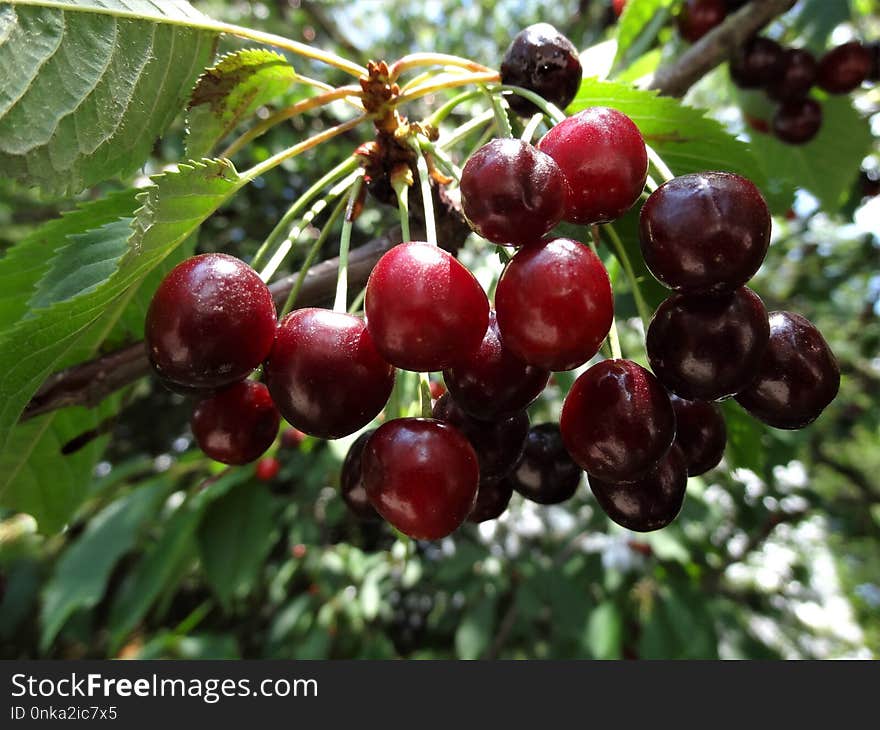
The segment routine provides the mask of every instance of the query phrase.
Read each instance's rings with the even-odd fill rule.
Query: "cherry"
[[[789,48],[784,51],[775,78],[771,80],[767,86],[767,92],[771,98],[783,102],[803,99],[815,83],[818,71],[818,65],[813,54],[806,50]]]
[[[710,31],[723,22],[727,14],[727,8],[724,0],[685,0],[684,6],[678,16],[677,21],[679,32],[686,41],[693,43],[699,40]]]
[[[771,219],[767,204],[756,186],[744,177],[727,172],[704,172],[677,177],[662,185],[648,198],[640,214],[640,242],[646,265],[659,281],[670,288],[691,293],[707,293],[735,289],[747,282],[760,267],[769,246]]]
[[[449,535],[461,525],[473,509],[478,489],[479,471],[477,457],[467,438],[451,425],[433,419],[405,418],[390,421],[379,427],[368,439],[362,455],[363,483],[370,501],[379,514],[400,531],[415,539],[436,540]]]
[[[579,366],[594,356],[610,329],[613,317],[613,299],[609,278],[599,258],[586,246],[568,238],[556,238],[540,246],[530,246],[519,250],[505,269],[497,285],[495,299],[498,325],[504,346],[526,363],[547,370],[569,370]]]
[[[627,0],[612,0],[612,6],[615,16],[619,18],[622,14],[627,4]]]
[[[371,273],[367,283],[365,305],[368,329],[378,350],[387,361],[403,369],[426,372],[442,370],[456,364],[479,346],[488,326],[489,306],[487,297],[473,274],[446,251],[424,242],[407,242],[396,246],[382,256]]]
[[[472,417],[484,420],[494,420],[523,410],[537,398],[547,384],[550,376],[550,371],[526,364],[514,355],[503,343],[494,310],[490,310],[489,326],[480,346],[463,361],[443,373],[446,385],[458,405]]]
[[[590,487],[600,506],[607,516],[616,523],[628,529],[641,532],[658,530],[670,524],[680,512],[686,492],[688,474],[684,455],[678,445],[673,445],[666,454],[647,475],[632,483],[610,483],[588,475]]]
[[[443,383],[435,380],[431,380],[429,384],[430,395],[433,400],[437,400],[438,399],[447,392],[446,388]]]
[[[433,418],[453,425],[469,440],[478,458],[481,480],[500,478],[510,472],[522,454],[529,428],[529,419],[524,410],[503,419],[490,422],[475,419],[468,415],[455,400],[447,393],[434,404],[432,411]]]
[[[466,520],[473,523],[479,523],[498,518],[507,508],[513,492],[513,488],[509,480],[505,479],[481,480],[478,491],[475,506]]]
[[[768,314],[761,299],[747,287],[742,287],[731,293],[713,296],[675,295],[664,301],[654,314],[646,335],[646,347],[652,370],[663,385],[676,394],[688,399],[715,400],[731,396],[746,387],[756,374],[769,338]]]
[[[731,58],[729,66],[730,75],[737,86],[746,89],[763,88],[779,74],[783,60],[783,48],[777,42],[765,37],[756,36],[751,38],[736,51]]]
[[[259,481],[268,482],[272,480],[276,477],[280,470],[281,465],[278,459],[271,457],[267,457],[260,460],[257,464],[255,471],[255,476]]]
[[[593,366],[577,378],[564,402],[560,424],[563,441],[572,457],[587,473],[605,481],[614,482],[634,481],[644,476],[666,453],[675,435],[675,421],[673,409],[665,390],[650,372],[630,360],[605,360]]]
[[[558,424],[553,423],[543,423],[530,428],[523,454],[513,471],[507,478],[517,492],[527,499],[540,504],[556,504],[569,500],[574,494],[581,481],[583,471],[572,459],[564,445]]]
[[[308,434],[327,439],[339,438],[357,431],[377,416],[389,398],[394,382],[394,368],[381,357],[362,319],[352,315],[314,307],[291,312],[280,322],[275,344],[265,364],[265,379],[274,400],[283,416],[290,424]]]
[[[725,421],[719,405],[710,402],[688,400],[672,395],[671,400],[676,418],[676,429],[675,444],[680,447],[684,456],[689,476],[698,476],[716,467],[722,459],[725,449],[727,436]]]
[[[582,70],[577,50],[570,40],[549,23],[537,23],[522,30],[514,38],[504,55],[500,69],[502,84],[521,87],[534,92],[564,110],[574,98],[580,86],[582,75]],[[533,103],[518,95],[506,97],[512,110],[521,116],[528,117],[540,111]]]
[[[268,288],[253,269],[240,260],[226,254],[210,253],[192,257],[175,266],[165,277],[154,294],[145,320],[145,338],[150,361],[157,374],[172,386],[181,386],[185,389],[214,389],[244,379],[261,363],[271,349],[275,334],[276,319],[274,302]]]
[[[839,46],[827,52],[821,59],[818,66],[817,83],[824,90],[832,94],[846,94],[858,88],[868,77],[871,72],[873,59],[870,50],[857,41],[853,41]]]
[[[234,384],[202,400],[196,405],[191,420],[191,427],[197,443],[203,452],[212,459],[229,465],[242,465],[253,461],[266,451],[276,438],[280,423],[280,416],[265,385],[254,381],[246,380]]]
[[[283,447],[290,449],[297,449],[308,435],[293,427],[285,429],[282,433],[281,442]]]
[[[802,428],[813,422],[834,399],[839,391],[840,373],[835,356],[817,328],[808,320],[797,314],[785,311],[770,312],[770,341],[756,378],[747,388],[736,396],[736,400],[757,419],[775,428],[792,430]]]
[[[377,519],[378,515],[369,500],[364,485],[362,470],[362,458],[364,446],[376,429],[372,429],[364,432],[353,442],[348,451],[341,467],[340,480],[341,495],[349,510],[357,517],[364,520]]]
[[[568,192],[568,185],[557,163],[548,155],[523,140],[504,138],[492,140],[470,156],[462,171],[460,187],[463,211],[472,229],[485,238],[497,244],[515,246],[531,242],[549,232],[563,218]]]
[[[548,154],[557,162],[569,184],[569,193],[564,219],[572,223],[585,224],[607,222],[618,218],[634,204],[643,191],[647,175],[648,161],[644,140],[638,128],[629,117],[614,109],[602,107],[591,107],[563,120],[550,129],[538,144],[538,149]]]
[[[822,126],[823,114],[821,105],[813,99],[802,99],[783,103],[776,112],[772,124],[774,133],[780,140],[793,145],[805,144],[814,138]]]

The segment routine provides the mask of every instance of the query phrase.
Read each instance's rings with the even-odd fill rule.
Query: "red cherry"
[[[512,483],[505,479],[498,480],[481,480],[479,487],[475,504],[467,519],[471,523],[479,523],[498,518],[507,508],[513,493]]]
[[[556,161],[568,182],[570,192],[565,220],[573,223],[586,224],[606,222],[616,219],[632,207],[643,191],[648,171],[648,160],[644,140],[638,128],[629,117],[614,109],[592,106],[556,124],[539,142],[538,148]]]
[[[776,76],[768,83],[767,90],[770,97],[783,102],[801,100],[807,95],[814,84],[818,73],[818,65],[814,55],[807,50],[790,48],[784,51]]]
[[[256,467],[255,475],[258,480],[265,482],[271,481],[276,477],[280,470],[280,464],[279,460],[273,457],[267,457],[259,460]]]
[[[394,247],[379,260],[369,278],[366,290],[365,309],[368,329],[378,350],[388,362],[402,369],[425,372],[442,370],[452,366],[478,347],[486,331],[489,314],[488,300],[478,281],[462,264],[442,249],[424,242],[407,242]]]
[[[847,94],[858,88],[868,77],[871,71],[873,59],[869,50],[859,42],[853,41],[839,46],[827,52],[819,62],[817,82],[820,88],[832,94]]]
[[[362,319],[355,316],[323,309],[310,308],[293,311],[281,321],[273,349],[265,364],[265,378],[270,391],[281,413],[288,422],[308,434],[327,439],[339,438],[357,431],[377,416],[389,398],[394,382],[394,369],[379,354]]]
[[[415,539],[432,540],[441,539],[456,530],[472,511],[478,490],[479,470],[476,453],[464,435],[451,425],[433,419],[405,418],[390,421],[379,427],[366,443],[362,458],[362,473],[368,498],[380,515],[402,532]]]
[[[205,454],[216,461],[232,465],[240,465],[254,461],[267,450],[276,437],[280,423],[280,416],[265,385],[248,379],[235,384],[199,402],[194,409],[191,421],[191,427],[197,443]]]
[[[276,325],[275,306],[269,290],[254,270],[238,259],[224,254],[212,253],[192,257],[175,266],[161,282],[150,304],[145,323],[145,338],[150,361],[157,374],[171,385],[191,389],[214,389],[244,379],[261,363],[272,347]]]
[[[619,18],[622,14],[627,4],[627,0],[612,0],[612,6],[615,16]]]
[[[352,443],[343,462],[340,475],[340,481],[341,495],[349,510],[360,519],[364,520],[377,519],[378,515],[369,500],[364,486],[362,470],[362,455],[366,443],[376,429],[372,429],[364,432]]]
[[[726,0],[686,0],[677,20],[680,35],[687,41],[693,43],[699,40],[710,31],[723,22],[727,14]]]
[[[430,393],[433,400],[436,400],[443,396],[447,392],[445,386],[440,382],[435,380],[431,380],[429,384]]]
[[[720,408],[717,404],[704,401],[690,401],[673,395],[670,397],[676,416],[676,433],[675,442],[681,449],[686,461],[688,476],[698,476],[716,467],[720,462],[725,451],[727,434],[725,421]]]
[[[298,448],[307,435],[298,429],[290,427],[284,430],[282,434],[281,442],[283,447],[290,449],[294,449]]]
[[[790,101],[781,104],[773,119],[773,132],[782,141],[792,145],[805,144],[813,139],[818,133],[821,127],[823,119],[822,106],[815,100],[808,98]]]
[[[498,283],[495,298],[498,325],[504,346],[524,362],[546,370],[569,370],[579,366],[595,355],[610,329],[613,317],[613,298],[609,279],[600,259],[587,247],[571,239],[557,238],[538,246],[526,247],[517,252],[505,269]]]

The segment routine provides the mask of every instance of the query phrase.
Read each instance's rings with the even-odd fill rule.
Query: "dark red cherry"
[[[467,438],[453,426],[433,419],[405,418],[390,421],[379,427],[366,442],[362,457],[362,474],[368,498],[378,513],[400,531],[415,539],[435,540],[445,537],[458,528],[472,511],[477,494],[479,475],[477,456]]]
[[[529,419],[525,411],[520,411],[513,415],[502,419],[489,422],[475,419],[468,415],[448,393],[437,400],[433,407],[432,416],[436,419],[453,425],[470,441],[477,455],[482,480],[499,478],[510,472],[522,454],[529,428]]]
[[[497,323],[495,311],[491,309],[488,329],[479,348],[455,367],[445,370],[443,374],[446,385],[458,405],[472,417],[489,421],[508,416],[523,410],[542,392],[549,379],[550,371],[526,364],[512,353],[503,343]]]
[[[858,88],[868,77],[871,72],[872,62],[871,52],[859,42],[853,41],[839,46],[827,52],[821,59],[818,66],[817,83],[822,89],[831,94],[846,94]]]
[[[359,430],[377,416],[389,398],[394,382],[394,369],[380,355],[362,319],[356,316],[324,309],[308,308],[291,312],[279,324],[275,345],[265,364],[264,375],[270,392],[281,413],[290,424],[308,434],[327,439],[339,438]]]
[[[452,366],[475,350],[480,344],[488,326],[489,304],[485,293],[472,273],[446,251],[424,242],[407,242],[396,246],[382,256],[371,273],[367,283],[365,305],[367,327],[378,350],[388,362],[403,369],[423,372],[438,371]]]
[[[340,485],[341,495],[349,510],[360,519],[367,520],[379,518],[367,496],[362,474],[362,455],[366,443],[376,429],[371,429],[361,434],[351,445],[342,464],[340,476]]]
[[[161,282],[152,299],[145,321],[146,345],[151,364],[159,376],[170,385],[193,389],[213,389],[244,379],[261,363],[271,349],[275,334],[276,320],[275,306],[269,290],[254,270],[239,259],[224,254],[210,253],[192,257],[175,266]]]
[[[733,290],[745,284],[759,268],[766,254],[770,241],[771,219],[766,202],[755,185],[744,177],[727,172],[704,172],[677,177],[662,185],[648,198],[640,213],[640,242],[646,265],[659,281],[670,288],[690,293],[705,293]]]
[[[560,421],[560,430],[566,447],[574,460],[589,474],[609,482],[634,481],[644,476],[667,451],[675,435],[675,417],[667,393],[652,374],[634,362],[627,360],[605,360],[591,367],[576,380],[565,400]]]
[[[770,341],[756,378],[747,388],[736,396],[736,400],[756,418],[775,428],[792,430],[802,428],[813,422],[834,399],[838,393],[840,380],[839,366],[833,353],[818,329],[808,320],[797,314],[785,311],[778,311],[770,313]]]
[[[666,454],[647,475],[634,482],[616,484],[588,475],[590,487],[600,506],[607,516],[616,523],[628,529],[641,532],[658,530],[670,524],[680,512],[685,497],[688,475],[684,456],[678,445],[673,445]]]
[[[196,405],[191,420],[191,427],[197,443],[201,450],[212,459],[229,465],[242,465],[256,460],[267,450],[277,436],[280,423],[280,416],[265,385],[254,381],[246,380],[232,385],[201,401]]]
[[[814,138],[821,128],[823,117],[822,107],[818,102],[812,99],[803,99],[782,103],[774,116],[772,123],[773,132],[781,140],[789,144],[796,145],[805,144]]]
[[[644,140],[638,128],[628,116],[614,109],[603,107],[591,107],[563,120],[548,131],[537,147],[554,159],[561,169],[569,186],[568,202],[564,219],[572,223],[585,224],[606,222],[616,219],[632,207],[643,191],[647,175],[648,161]]]
[[[756,36],[746,41],[731,57],[729,67],[731,77],[736,85],[745,89],[753,89],[765,87],[779,73],[783,59],[783,48],[777,42],[765,37]]]
[[[818,65],[814,56],[811,52],[801,49],[791,49],[785,49],[775,77],[767,84],[767,92],[771,98],[783,102],[803,99],[809,92],[816,81],[818,70]]]
[[[493,139],[470,156],[462,171],[460,187],[463,211],[472,229],[488,240],[500,245],[517,246],[539,239],[553,228],[563,218],[568,192],[568,185],[557,163],[548,155],[522,140],[509,138]]]
[[[298,429],[291,427],[286,429],[282,433],[282,437],[281,442],[283,447],[290,449],[298,449],[307,435]]]
[[[651,368],[660,382],[669,390],[686,399],[716,400],[731,396],[746,387],[756,374],[769,338],[768,315],[761,299],[747,287],[741,287],[731,293],[711,296],[675,295],[664,301],[654,314],[646,335],[646,346]]]
[[[497,479],[495,480],[481,480],[477,495],[477,499],[473,509],[467,519],[473,523],[479,523],[498,518],[507,508],[511,498],[513,489],[508,479]]]
[[[564,110],[574,98],[579,88],[583,74],[577,50],[570,40],[549,23],[537,23],[526,28],[517,34],[505,52],[500,69],[502,84],[521,87],[534,92]],[[507,97],[511,109],[521,116],[530,116],[540,111],[533,103],[515,94]]]
[[[587,247],[571,239],[557,238],[540,245],[526,247],[517,252],[505,269],[496,287],[495,300],[498,325],[505,347],[524,362],[546,370],[570,370],[589,360],[597,351],[610,329],[613,316],[613,298],[609,279],[601,260]]]
[[[278,459],[271,457],[267,457],[259,460],[255,470],[255,475],[258,480],[268,482],[274,479],[279,473],[281,465]]]
[[[681,35],[686,41],[693,43],[699,40],[710,31],[723,22],[727,14],[726,0],[685,0],[684,5],[677,18],[678,29]]]
[[[684,456],[689,476],[698,476],[714,468],[720,463],[725,450],[727,437],[726,424],[720,408],[717,404],[705,401],[695,401],[683,399],[674,395],[670,397],[676,417],[676,430],[675,443],[681,450]]]
[[[583,471],[572,459],[564,445],[558,424],[553,423],[543,423],[530,428],[523,454],[513,471],[507,478],[515,490],[527,499],[540,504],[557,504],[568,500],[574,495],[583,475]]]

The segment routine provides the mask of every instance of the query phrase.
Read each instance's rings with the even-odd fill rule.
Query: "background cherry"
[[[379,517],[369,500],[364,485],[362,471],[362,455],[366,443],[376,429],[372,429],[364,432],[354,441],[347,452],[341,468],[340,477],[340,489],[342,498],[350,511],[358,518],[364,520],[373,520]]]
[[[389,398],[394,382],[394,368],[381,357],[362,319],[356,316],[324,309],[308,308],[290,312],[279,325],[275,344],[265,366],[264,374],[270,392],[281,413],[290,424],[308,434],[327,439],[339,438],[357,431],[377,416]]]
[[[793,145],[805,144],[814,138],[821,128],[823,117],[822,107],[817,101],[809,98],[782,103],[776,113],[772,121],[773,132],[780,140]]]
[[[766,37],[756,36],[746,41],[731,57],[729,67],[730,74],[733,80],[740,88],[753,89],[765,87],[779,72],[783,58],[783,48],[776,42]]]
[[[213,389],[244,379],[263,361],[272,346],[275,334],[276,314],[273,299],[267,287],[253,269],[239,259],[221,253],[210,253],[192,257],[175,266],[165,277],[154,294],[145,320],[145,337],[150,362],[160,377],[170,384],[195,389]]]
[[[577,378],[565,400],[560,421],[560,429],[566,448],[574,460],[589,474],[608,482],[634,481],[645,475],[667,451],[675,435],[675,417],[667,393],[651,373],[631,360],[605,360],[593,366]]]
[[[871,52],[859,42],[853,41],[836,47],[829,51],[820,59],[817,74],[817,84],[824,90],[832,94],[846,94],[855,90],[866,80],[871,72],[872,64]]]
[[[479,523],[498,518],[507,508],[513,492],[513,488],[509,480],[504,478],[493,480],[481,480],[478,491],[475,506],[466,520],[473,523]]]
[[[550,129],[538,144],[538,149],[548,154],[557,162],[569,184],[569,193],[565,220],[580,224],[607,222],[618,218],[634,204],[643,191],[647,175],[648,161],[644,140],[638,128],[628,116],[614,109],[603,107],[590,107],[563,120]]]
[[[515,490],[527,499],[540,504],[557,504],[568,500],[574,495],[582,479],[583,471],[573,460],[564,446],[559,427],[556,423],[544,423],[532,427],[528,434],[522,456],[507,479]]]
[[[678,445],[673,445],[667,453],[647,475],[632,483],[620,484],[610,483],[589,475],[588,479],[591,490],[605,514],[616,523],[628,529],[641,532],[653,531],[668,526],[680,512],[685,497],[688,475],[684,456]]]
[[[839,389],[840,373],[837,361],[829,346],[816,327],[804,317],[788,311],[770,312],[770,339],[756,379],[747,388],[736,396],[736,400],[756,418],[773,427],[783,429],[800,429],[813,422],[834,399]]]
[[[271,457],[266,457],[259,460],[256,466],[255,472],[255,476],[259,481],[268,482],[274,479],[279,473],[281,465],[278,459]]]
[[[594,356],[610,329],[613,316],[613,299],[609,278],[599,258],[587,247],[571,239],[557,238],[538,246],[529,246],[518,251],[503,272],[496,289],[495,300],[498,325],[505,347],[526,363],[548,370],[568,370],[579,366]]]
[[[473,509],[478,489],[479,469],[476,454],[465,436],[451,425],[431,419],[405,418],[390,421],[379,427],[366,442],[362,457],[362,474],[367,495],[377,512],[400,531],[415,539],[436,540],[447,536],[460,526]]]
[[[679,32],[683,38],[689,42],[693,43],[699,40],[711,30],[722,23],[726,17],[727,11],[725,0],[686,0],[678,16],[677,21]]]
[[[665,300],[654,314],[646,334],[646,349],[653,372],[666,388],[686,399],[717,400],[734,394],[746,387],[756,374],[769,338],[768,315],[761,299],[747,287],[741,287],[731,293],[712,296],[676,295]]]
[[[488,327],[489,309],[488,300],[478,281],[462,264],[442,249],[423,242],[407,242],[396,246],[382,256],[371,273],[366,288],[365,309],[368,329],[377,349],[388,362],[403,369],[423,372],[438,371],[453,366],[479,346]]]
[[[266,451],[276,438],[280,423],[280,416],[265,385],[254,381],[246,380],[232,385],[201,401],[196,405],[191,420],[191,427],[197,443],[204,453],[214,460],[231,465],[241,465],[254,461]]]
[[[810,52],[803,49],[790,48],[785,50],[778,68],[775,78],[771,80],[767,86],[767,91],[770,97],[781,102],[803,99],[809,92],[816,81],[818,70],[818,65],[814,55]]]
[[[686,462],[688,476],[698,476],[716,467],[720,462],[725,451],[727,436],[726,424],[720,408],[717,404],[705,401],[691,401],[671,394],[670,398],[676,417],[676,432],[675,443],[681,450]]]

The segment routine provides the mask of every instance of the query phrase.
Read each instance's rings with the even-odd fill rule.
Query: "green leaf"
[[[168,480],[161,479],[140,486],[134,491],[111,503],[90,520],[84,533],[68,547],[57,564],[53,575],[44,591],[41,619],[41,648],[46,651],[69,616],[77,609],[94,607],[104,594],[107,581],[114,566],[121,557],[132,548],[144,523],[154,515],[169,487]]]
[[[647,143],[652,146],[676,175],[711,170],[736,172],[754,181],[760,188],[763,184],[764,175],[748,145],[730,134],[720,123],[705,116],[704,111],[687,106],[675,99],[660,96],[654,91],[642,90],[620,83],[587,79],[582,84],[577,96],[567,110],[570,115],[591,106],[605,106],[617,109],[630,117],[639,128]]]
[[[187,117],[186,149],[188,157],[197,159],[208,155],[216,144],[230,133],[240,123],[259,108],[281,95],[297,80],[297,73],[284,56],[274,51],[263,49],[245,49],[226,55],[212,68],[206,70],[201,76],[193,92]]]
[[[760,475],[763,471],[766,451],[762,442],[762,437],[765,432],[766,427],[747,413],[733,400],[728,400],[721,404],[727,428],[727,443],[725,451],[725,459],[732,468],[744,468],[749,469]]]
[[[790,198],[795,188],[803,188],[815,195],[825,210],[835,212],[843,205],[849,190],[859,173],[862,161],[871,151],[873,143],[869,122],[856,111],[848,97],[832,97],[822,101],[823,123],[818,135],[807,144],[795,146],[782,143],[770,135],[754,134],[751,144],[767,179],[769,193],[779,193]]]
[[[186,2],[157,3],[146,0],[66,0],[42,2],[20,1],[0,5],[0,76],[5,80],[0,92],[0,167],[6,175],[29,185],[41,185],[44,190],[67,195],[109,178],[131,174],[147,159],[153,144],[183,108],[198,75],[213,56],[217,33],[202,15]]]
[[[817,53],[821,53],[825,51],[832,31],[840,24],[850,19],[851,15],[850,0],[836,0],[832,3],[827,0],[801,0],[798,5],[794,26],[804,38],[808,47]]]
[[[455,648],[458,658],[471,660],[479,658],[488,646],[493,633],[493,629],[495,622],[495,596],[481,598],[477,603],[464,614],[455,634]]]
[[[622,645],[623,627],[622,616],[614,603],[609,600],[599,605],[591,612],[586,631],[586,645],[595,659],[620,659],[622,652]]]
[[[645,49],[640,48],[639,40],[644,39],[649,41],[654,39],[659,29],[669,17],[669,9],[676,0],[627,0],[624,10],[617,23],[617,49],[616,64],[623,66],[629,66],[629,61],[636,57],[641,56]]]
[[[276,539],[274,527],[275,505],[268,491],[252,483],[245,483],[212,504],[207,510],[198,533],[199,552],[208,581],[223,604],[227,606],[236,594],[246,594],[254,584],[264,560]]]

